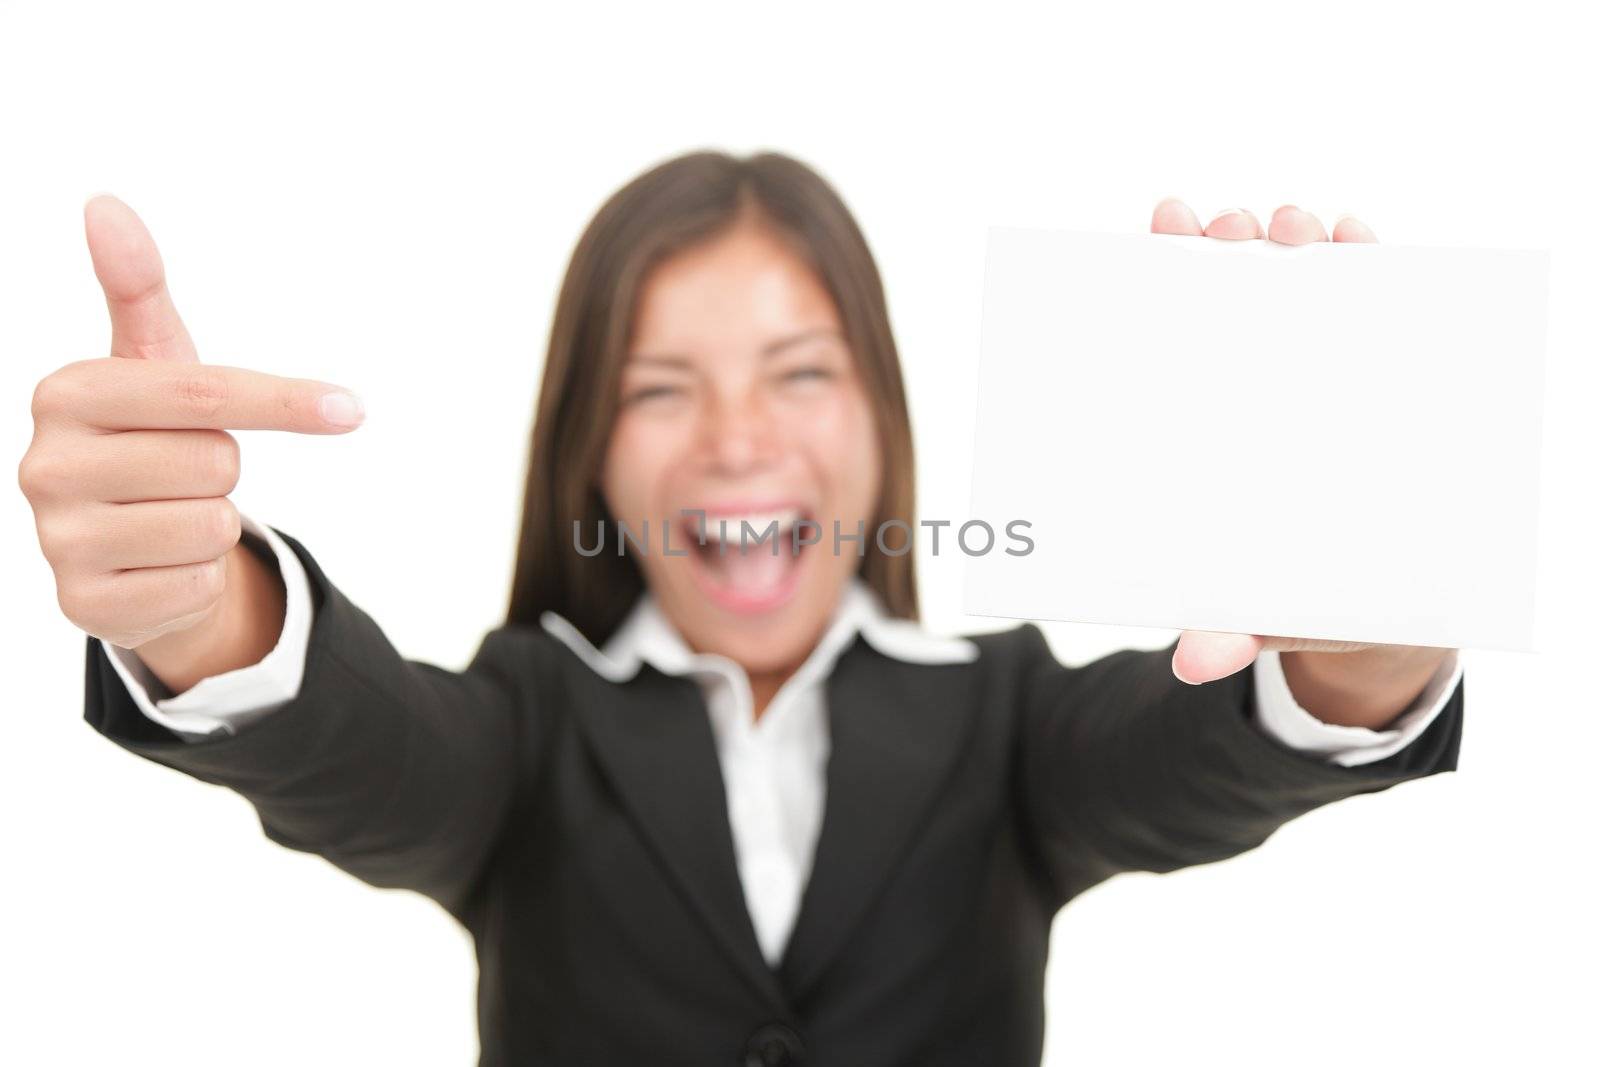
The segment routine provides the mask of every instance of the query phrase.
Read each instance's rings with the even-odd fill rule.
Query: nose
[[[702,424],[702,452],[717,474],[737,475],[760,469],[771,462],[776,453],[778,429],[776,421],[758,395],[719,397],[709,406]]]

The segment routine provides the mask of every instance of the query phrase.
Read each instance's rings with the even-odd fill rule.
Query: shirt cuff
[[[1260,729],[1285,745],[1306,753],[1321,756],[1333,764],[1351,767],[1377,762],[1399,752],[1423,733],[1448,702],[1463,674],[1459,651],[1452,649],[1417,698],[1400,714],[1391,727],[1381,730],[1325,723],[1296,702],[1283,671],[1278,650],[1261,651],[1255,662],[1255,720]]]
[[[203,679],[179,695],[162,697],[168,690],[133,650],[102,642],[111,664],[143,715],[190,741],[234,733],[297,697],[304,673],[313,612],[309,581],[298,557],[272,529],[241,514],[241,530],[267,543],[275,556],[286,591],[286,609],[280,639],[260,662]]]

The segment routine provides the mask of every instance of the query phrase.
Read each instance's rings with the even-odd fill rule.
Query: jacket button
[[[781,1023],[774,1022],[761,1026],[751,1034],[746,1044],[744,1067],[799,1067],[803,1062],[805,1048],[800,1036],[791,1028]]]

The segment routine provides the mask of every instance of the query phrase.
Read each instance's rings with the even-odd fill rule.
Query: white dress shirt
[[[602,648],[596,649],[564,617],[545,611],[540,624],[605,679],[626,681],[646,662],[666,674],[694,677],[704,692],[722,774],[739,875],[760,947],[771,965],[781,960],[809,874],[824,809],[829,737],[824,684],[837,658],[858,633],[881,654],[914,663],[966,662],[978,654],[968,639],[937,636],[914,623],[889,617],[868,587],[858,579],[848,586],[829,628],[804,664],[784,683],[758,720],[748,677],[740,666],[723,655],[693,653],[647,593]],[[191,740],[235,732],[294,698],[299,693],[312,619],[310,586],[298,557],[271,529],[242,516],[242,529],[271,546],[286,585],[286,614],[280,641],[261,662],[202,680],[180,695],[161,697],[165,690],[133,650],[105,645],[113,666],[144,715]],[[1286,745],[1348,767],[1373,762],[1394,754],[1422,733],[1443,708],[1463,673],[1458,653],[1452,651],[1419,696],[1388,730],[1327,725],[1300,706],[1289,690],[1276,652],[1266,651],[1255,660],[1255,721],[1260,729]]]

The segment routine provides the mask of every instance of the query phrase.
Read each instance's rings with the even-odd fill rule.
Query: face
[[[803,661],[826,626],[843,589],[862,562],[852,541],[833,553],[833,521],[848,535],[865,522],[869,539],[880,487],[882,460],[871,407],[830,296],[808,265],[756,220],[741,220],[719,235],[664,260],[644,280],[621,382],[620,409],[610,434],[601,487],[612,516],[637,533],[649,519],[649,549],[628,547],[667,617],[695,650],[727,655],[753,674],[789,670]],[[801,519],[819,524],[821,541],[795,549],[794,527]],[[664,519],[670,522],[670,547],[687,555],[665,555],[660,530]],[[778,554],[770,541],[754,543],[776,521]],[[704,511],[705,545],[701,545],[699,520],[684,511]],[[817,528],[801,526],[801,541],[819,536]],[[751,529],[741,553],[742,521]]]

